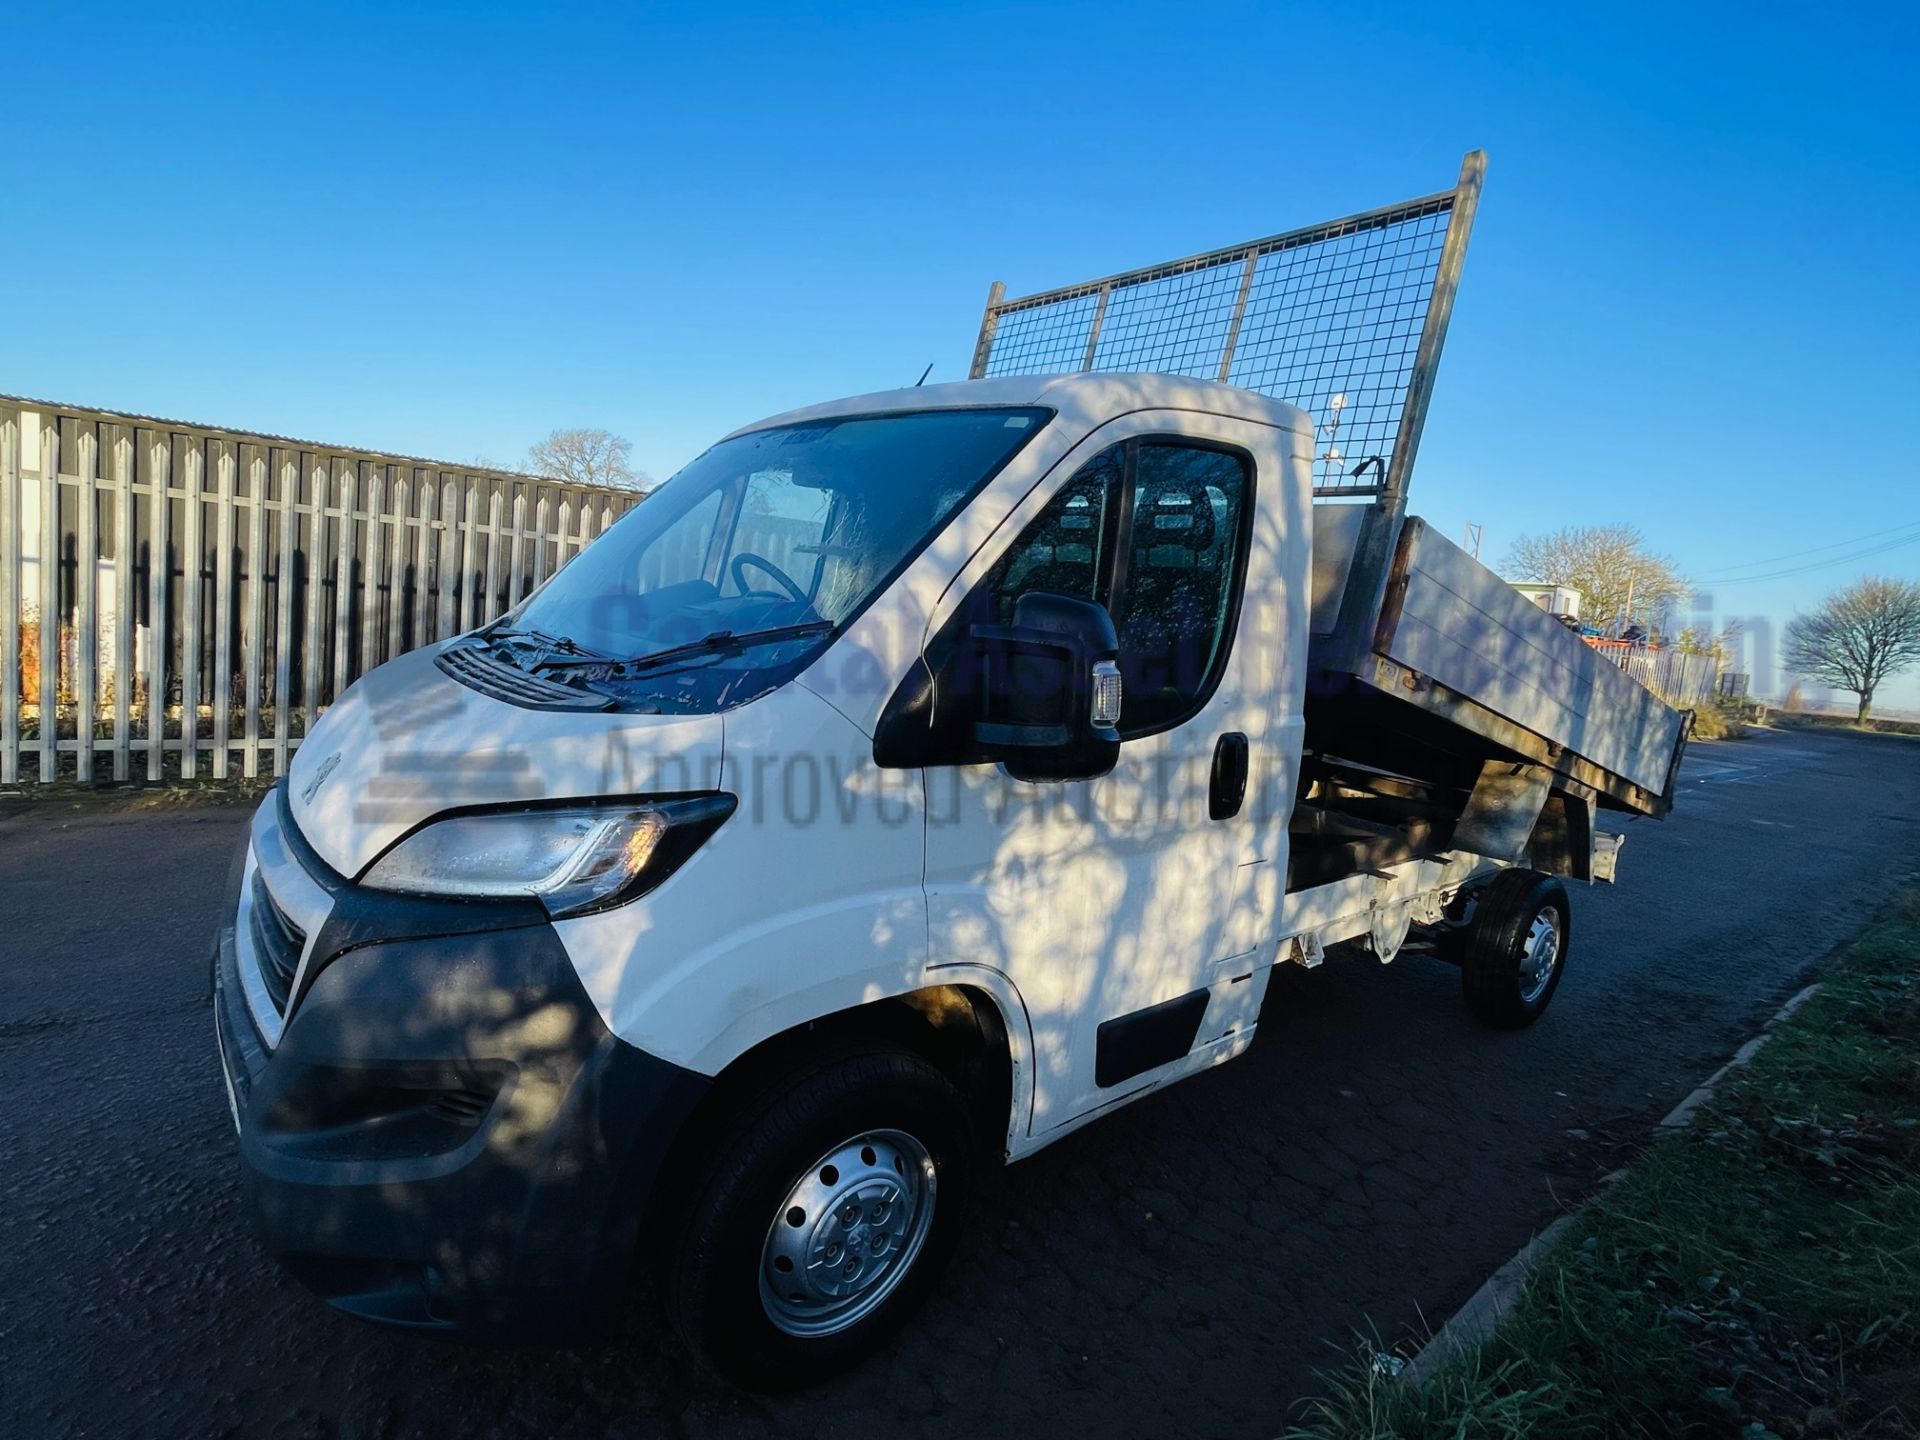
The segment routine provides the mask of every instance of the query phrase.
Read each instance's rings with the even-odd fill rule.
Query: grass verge
[[[1695,718],[1692,734],[1694,738],[1712,740],[1735,740],[1745,738],[1750,732],[1749,718],[1753,708],[1743,701],[1707,700],[1693,706]]]
[[[1767,715],[1767,724],[1780,729],[1825,729],[1860,735],[1889,735],[1911,740],[1920,738],[1920,720],[1870,717],[1864,725],[1857,723],[1851,715],[1832,715],[1774,709]]]
[[[1618,1181],[1601,1192],[1539,1261],[1507,1316],[1484,1345],[1452,1356],[1415,1387],[1363,1360],[1328,1379],[1328,1395],[1309,1404],[1289,1440],[1505,1437],[1862,1437],[1920,1437],[1920,892],[1914,893],[1846,950],[1811,1001],[1774,1029],[1772,1042],[1718,1092],[1687,1130],[1657,1138]]]

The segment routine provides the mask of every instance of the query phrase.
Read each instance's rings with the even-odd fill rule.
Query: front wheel
[[[817,1063],[730,1110],[669,1242],[664,1292],[672,1322],[692,1350],[726,1377],[756,1389],[789,1389],[824,1378],[860,1360],[886,1340],[924,1297],[958,1237],[976,1159],[967,1109],[950,1081],[932,1064],[906,1050],[874,1049]]]
[[[1460,950],[1464,998],[1470,1010],[1484,1021],[1505,1028],[1521,1028],[1534,1022],[1547,1009],[1564,972],[1571,937],[1570,906],[1564,885],[1556,878],[1534,870],[1512,869],[1501,872],[1480,894]]]

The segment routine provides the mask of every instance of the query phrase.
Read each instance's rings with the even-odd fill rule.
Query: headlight
[[[537,898],[554,918],[625,902],[653,888],[691,855],[735,809],[734,796],[707,795],[681,799],[527,809],[458,815],[430,823],[386,851],[362,877],[364,884],[380,889],[451,898]]]

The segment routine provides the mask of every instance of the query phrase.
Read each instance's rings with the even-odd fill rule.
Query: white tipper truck
[[[1415,949],[1459,966],[1470,1011],[1497,1028],[1536,1020],[1566,975],[1573,927],[1566,881],[1611,880],[1618,840],[1595,827],[1602,812],[1665,813],[1688,722],[1423,522],[1333,470],[1326,418],[1238,385],[1144,371],[1003,375],[840,400],[750,425],[711,447],[501,620],[373,670],[327,711],[255,817],[215,956],[217,1026],[253,1223],[271,1252],[332,1305],[376,1320],[436,1330],[532,1336],[579,1333],[644,1276],[694,1355],[747,1385],[790,1387],[846,1366],[894,1332],[950,1256],[980,1167],[1020,1159],[1103,1114],[1248,1048],[1276,965]],[[1241,302],[1272,253],[1249,247]]]

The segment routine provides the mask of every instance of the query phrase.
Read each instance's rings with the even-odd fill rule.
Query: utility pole
[[[1464,539],[1465,547],[1475,560],[1479,560],[1483,538],[1483,525],[1469,521],[1465,524]]]
[[[1632,624],[1632,611],[1637,578],[1637,568],[1628,570],[1628,586],[1621,631],[1622,637]]]

